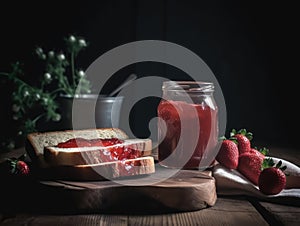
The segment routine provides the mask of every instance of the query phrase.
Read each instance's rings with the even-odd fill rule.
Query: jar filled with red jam
[[[196,81],[165,81],[162,87],[163,95],[158,107],[157,111],[159,119],[158,122],[158,139],[159,143],[158,150],[158,157],[160,165],[170,168],[197,169],[204,169],[209,167],[214,161],[214,155],[218,142],[218,110],[213,95],[214,91],[214,87],[213,83]]]

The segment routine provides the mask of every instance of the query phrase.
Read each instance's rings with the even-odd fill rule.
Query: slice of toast
[[[117,150],[123,150],[123,153],[119,154],[125,156],[127,153],[130,159],[130,156],[135,156],[135,158],[151,155],[152,147],[152,143],[151,139],[126,139],[123,143],[110,146],[106,147],[80,147],[70,148],[48,147],[44,147],[44,155],[45,161],[49,164],[53,166],[63,165],[68,166],[76,165],[99,164],[99,163],[115,161],[119,159],[116,155]]]
[[[51,179],[62,180],[71,180],[82,181],[115,179],[120,178],[135,176],[141,176],[154,173],[155,171],[155,166],[153,157],[149,156],[134,159],[130,159],[123,161],[118,161],[87,165],[63,166],[57,166],[53,167],[41,168],[38,174],[43,180]]]
[[[129,139],[126,133],[117,128],[101,128],[99,129],[77,130],[60,131],[37,133],[32,133],[27,136],[26,146],[26,150],[36,167],[38,176],[42,179],[86,180],[96,180],[111,179],[115,178],[150,174],[155,172],[154,160],[152,156],[146,156],[151,154],[152,148],[152,141],[149,139]],[[75,138],[83,138],[88,140],[99,139],[105,139],[116,138],[124,141],[124,143],[114,145],[131,148],[138,151],[139,155],[131,159],[117,160],[113,159],[104,161],[98,153],[107,151],[111,146],[103,147],[88,147],[62,148],[54,147],[59,144]]]
[[[39,167],[49,167],[49,164],[46,163],[44,159],[44,148],[50,146],[55,146],[59,143],[67,141],[67,140],[79,137],[87,139],[95,139],[99,138],[103,139],[116,138],[123,140],[128,139],[127,133],[118,128],[100,128],[98,129],[90,129],[76,130],[58,131],[38,133],[32,133],[27,135],[26,145],[25,147],[27,152],[29,156],[32,160],[33,164],[35,164]]]

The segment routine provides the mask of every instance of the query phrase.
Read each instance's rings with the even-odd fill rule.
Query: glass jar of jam
[[[158,122],[158,141],[160,142],[158,148],[158,157],[160,165],[171,168],[196,169],[204,169],[209,167],[214,161],[213,153],[218,143],[218,110],[213,95],[214,91],[214,87],[213,83],[196,81],[165,81],[162,87],[163,95],[158,107],[157,111],[159,119]]]

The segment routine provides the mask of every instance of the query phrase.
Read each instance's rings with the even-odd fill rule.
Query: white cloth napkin
[[[273,195],[266,195],[259,191],[259,188],[256,186],[236,170],[230,170],[226,168],[219,164],[213,167],[213,175],[216,181],[217,194],[222,195],[243,195],[255,197],[263,200],[281,203],[295,205],[300,205],[300,181],[295,182],[298,184],[295,188],[291,188],[282,190],[279,194]],[[272,157],[275,163],[281,160],[283,164],[287,166],[285,173],[287,173],[294,178],[292,180],[300,180],[300,168],[296,165],[290,162],[283,159]]]

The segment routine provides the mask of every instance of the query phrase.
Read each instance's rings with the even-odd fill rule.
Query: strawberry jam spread
[[[124,143],[124,141],[116,138],[104,139],[90,139],[78,138],[74,138],[58,144],[57,147],[62,148],[67,148],[86,147],[104,147],[111,146],[116,144],[120,144]]]
[[[58,144],[57,147],[60,148],[67,148],[88,147],[107,147],[104,149],[99,149],[99,159],[100,159],[104,162],[114,161],[121,160],[132,159],[136,158],[141,157],[141,152],[130,147],[125,145],[120,145],[124,143],[124,141],[116,138],[104,139],[90,139],[78,138],[74,138]],[[117,144],[121,144],[117,146],[113,146]]]

